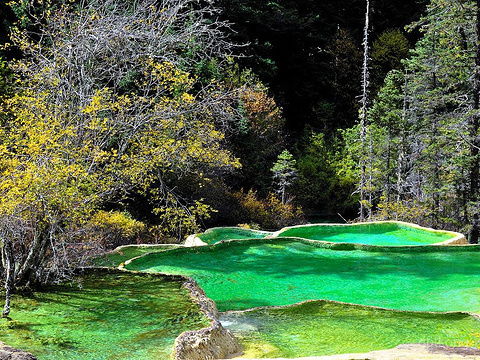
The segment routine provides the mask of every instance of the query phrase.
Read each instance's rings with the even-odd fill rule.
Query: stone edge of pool
[[[477,318],[480,322],[480,314],[472,312],[464,311],[418,311],[410,310],[394,309],[378,306],[367,305],[345,302],[335,300],[325,299],[308,299],[310,300],[305,300],[292,304],[272,306],[263,306],[257,307],[241,310],[230,310],[222,312],[224,314],[238,314],[252,312],[259,310],[280,309],[284,309],[286,308],[300,306],[305,304],[314,303],[323,304],[321,303],[330,304],[335,304],[349,306],[357,308],[365,308],[369,309],[386,311],[394,313],[413,314],[434,314],[438,315],[459,314],[470,316]]]
[[[281,234],[291,229],[316,226],[321,227],[333,226],[334,227],[361,227],[376,224],[395,224],[404,227],[437,233],[452,234],[452,238],[438,243],[422,245],[412,245],[415,246],[426,246],[449,245],[464,245],[468,244],[466,237],[461,233],[451,231],[435,229],[421,226],[416,224],[399,221],[372,221],[374,222],[369,222],[346,224],[335,223],[321,224],[305,224],[287,227],[285,227],[277,231],[272,232],[257,230],[245,229],[238,227],[217,227],[208,229],[203,233],[198,233],[187,236],[183,246],[189,247],[210,245],[201,239],[198,235],[205,234],[210,231],[221,229],[235,229],[261,233],[266,234],[265,238],[277,238],[282,237]],[[234,240],[244,240],[242,239],[231,239]],[[330,243],[332,242],[324,241],[326,243]]]
[[[391,246],[341,242],[334,242],[315,240],[298,237],[272,237],[258,238],[222,240],[214,244],[205,244],[201,246],[180,246],[167,250],[170,254],[179,252],[190,251],[194,248],[198,252],[227,248],[231,246],[246,244],[266,244],[274,242],[285,242],[292,241],[307,244],[317,248],[321,248],[342,251],[356,250],[370,252],[413,252],[462,251],[476,251],[480,248],[480,244],[448,244],[444,242],[441,243],[421,245],[399,245]],[[157,256],[157,252],[149,252],[125,261],[124,265],[128,265],[136,262],[141,258],[152,256]]]
[[[407,360],[472,360],[479,359],[480,353],[480,349],[468,347],[452,347],[439,344],[402,344],[390,349],[373,351],[367,353],[345,354],[323,356],[303,357],[290,360],[400,360],[398,359]],[[289,360],[287,358],[270,358],[270,360]],[[262,360],[251,358],[242,358],[238,360]]]
[[[329,226],[336,227],[361,227],[368,226],[376,224],[393,224],[408,228],[412,228],[428,232],[449,234],[453,236],[452,238],[442,242],[430,244],[424,246],[449,245],[462,245],[467,244],[467,240],[464,234],[452,231],[444,230],[439,230],[431,228],[421,226],[416,224],[399,221],[388,220],[390,221],[377,221],[357,223],[345,224],[341,224],[337,223],[333,224],[305,224],[285,227],[273,233],[270,237],[280,237],[282,233],[283,233],[291,229],[295,229],[305,227],[311,227],[315,226],[320,227],[325,227]]]
[[[138,274],[157,274],[163,277],[171,279],[180,279],[185,282],[181,285],[188,290],[193,301],[199,305],[200,309],[210,321],[210,326],[197,330],[186,331],[180,334],[175,340],[173,351],[173,358],[176,360],[200,360],[219,359],[234,356],[241,353],[241,347],[236,338],[230,330],[224,328],[219,320],[219,313],[215,302],[211,299],[207,297],[204,291],[193,278],[187,276],[158,273],[147,273],[139,271],[128,270],[124,267],[132,260],[148,255],[148,253],[128,260],[123,264],[120,264],[117,269],[123,272]]]

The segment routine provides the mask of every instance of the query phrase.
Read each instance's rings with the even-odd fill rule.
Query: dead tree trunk
[[[10,313],[11,294],[14,286],[15,272],[14,256],[11,241],[5,237],[4,242],[3,250],[3,254],[5,261],[5,271],[6,275],[5,284],[5,301],[4,308],[2,312],[2,317],[6,319]]]
[[[360,129],[361,153],[360,168],[361,172],[360,181],[360,208],[359,215],[361,221],[365,220],[367,208],[367,199],[372,199],[367,193],[367,134],[368,128],[367,117],[368,95],[369,74],[368,65],[369,52],[368,41],[370,7],[370,1],[367,0],[366,5],[365,23],[363,43],[364,49],[363,63],[362,80],[362,93],[360,119]]]

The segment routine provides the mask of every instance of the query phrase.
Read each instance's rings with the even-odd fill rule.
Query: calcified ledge
[[[293,360],[401,360],[478,360],[480,355],[480,349],[467,347],[453,347],[437,344],[401,344],[392,349],[374,351],[367,353],[347,354],[324,356],[304,357],[292,359]],[[262,359],[243,358],[240,360],[260,360]],[[276,360],[289,360],[284,358]]]
[[[417,344],[401,344],[391,349],[378,350],[365,353],[357,353],[329,355],[294,358],[268,358],[271,360],[400,360],[468,360],[478,360],[480,355],[480,349],[472,347],[456,346],[449,346],[441,344],[431,343],[421,343]],[[278,309],[300,306],[306,303],[316,303],[320,304],[330,303],[361,308],[365,308],[376,309],[395,313],[414,314],[436,314],[434,315],[461,314],[471,316],[480,320],[480,316],[475,313],[459,311],[442,312],[397,310],[388,308],[364,305],[328,300],[307,300],[298,303],[282,306],[267,306],[248,309],[222,312],[225,314],[238,314],[252,312],[259,310]],[[238,360],[262,360],[255,358],[244,358],[242,357]]]
[[[181,334],[176,338],[173,353],[175,359],[180,360],[203,360],[218,359],[240,353],[240,346],[233,334],[222,326],[219,320],[219,314],[215,302],[207,297],[205,293],[193,279],[188,279],[183,285],[189,290],[195,302],[199,304],[202,311],[209,317],[212,322],[212,326],[195,331],[187,331]]]
[[[230,310],[221,313],[226,314],[239,314],[257,311],[258,310],[282,309],[299,306],[305,304],[313,303],[322,304],[335,304],[349,306],[359,308],[373,309],[391,312],[393,313],[414,314],[433,314],[437,315],[442,314],[461,314],[471,316],[480,320],[480,314],[475,313],[466,311],[416,311],[408,310],[394,309],[383,307],[367,305],[338,301],[326,299],[311,299],[302,301],[292,304],[277,306],[265,306],[257,307],[241,310]]]
[[[188,290],[193,301],[199,305],[200,309],[209,320],[211,324],[208,327],[197,330],[183,332],[176,338],[172,357],[176,360],[213,360],[231,356],[239,353],[241,348],[237,340],[231,332],[223,327],[219,320],[219,313],[216,305],[214,301],[207,297],[203,289],[198,285],[196,281],[189,277],[180,275],[174,275],[158,273],[149,273],[127,270],[122,263],[116,271],[121,271],[131,273],[138,275],[150,275],[159,276],[171,280],[179,280],[183,281],[183,286]],[[129,263],[131,259],[125,262],[125,265]]]
[[[445,241],[437,243],[425,245],[416,245],[394,246],[397,247],[420,246],[456,245],[464,245],[468,244],[466,237],[463,234],[456,232],[444,230],[439,230],[420,226],[416,224],[399,221],[373,221],[375,222],[370,222],[346,224],[331,223],[325,224],[308,224],[292,226],[283,228],[273,233],[265,231],[245,229],[237,227],[211,228],[206,230],[203,234],[219,229],[231,229],[241,231],[248,231],[260,234],[264,234],[266,238],[281,238],[285,232],[292,229],[314,227],[334,227],[343,228],[355,227],[359,228],[366,227],[377,224],[391,224],[407,230],[412,229],[441,234],[448,234],[452,236],[451,238]],[[200,233],[189,235],[185,241],[184,246],[188,247],[209,245],[199,237]],[[312,240],[314,241],[332,244],[339,244],[339,242],[333,242],[318,240]],[[293,237],[288,235],[284,237],[304,239],[300,237]],[[247,239],[231,239],[234,240],[243,241]],[[387,245],[379,245],[382,246],[391,247]],[[263,238],[257,238],[257,240],[261,240]],[[231,240],[222,240],[226,242]]]
[[[199,247],[198,251],[203,251],[211,249],[225,248],[238,243],[248,244],[249,243],[254,244],[269,243],[279,241],[294,241],[310,245],[314,247],[342,251],[353,250],[357,250],[369,252],[384,252],[399,253],[407,251],[412,253],[419,252],[445,252],[468,251],[478,251],[480,244],[455,244],[453,247],[452,244],[438,243],[434,245],[399,245],[395,246],[375,245],[356,243],[322,241],[290,236],[271,237],[252,239],[239,239],[223,240],[211,245],[207,244]],[[185,251],[186,246],[168,250],[172,253]],[[125,264],[142,257],[150,255],[147,253],[129,260]]]

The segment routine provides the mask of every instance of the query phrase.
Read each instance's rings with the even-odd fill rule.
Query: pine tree
[[[470,241],[476,242],[478,237],[478,224],[479,188],[478,136],[479,80],[480,55],[479,44],[479,3],[471,1],[441,0],[432,0],[425,15],[419,22],[423,36],[417,43],[409,58],[404,62],[405,70],[404,82],[397,81],[392,89],[391,77],[400,75],[389,74],[370,115],[372,120],[388,132],[387,139],[376,138],[375,148],[384,142],[388,143],[385,169],[397,169],[396,179],[387,170],[387,176],[376,180],[388,188],[382,207],[394,208],[395,199],[390,195],[392,184],[396,180],[396,203],[404,206],[409,203],[422,208],[422,213],[428,213],[428,226],[461,228],[460,224],[469,225],[462,229],[470,233]],[[391,145],[397,147],[398,156],[392,158]],[[403,93],[403,101],[399,101],[399,95]],[[396,166],[390,166],[392,161],[396,161]]]
[[[278,157],[271,170],[273,174],[273,178],[277,186],[276,192],[280,194],[282,204],[286,204],[286,189],[291,186],[293,182],[297,176],[296,161],[293,156],[289,151],[285,149]]]

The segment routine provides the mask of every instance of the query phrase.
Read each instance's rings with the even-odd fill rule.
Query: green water
[[[286,305],[309,299],[324,299],[396,309],[420,311],[480,311],[480,247],[442,247],[414,247],[415,252],[394,248],[390,252],[383,248],[380,252],[356,250],[345,251],[322,248],[314,242],[286,239],[260,240],[224,243],[219,245],[180,249],[162,253],[149,254],[130,263],[127,269],[192,276],[206,292],[207,296],[215,300],[220,311],[245,309],[254,307]]]
[[[219,228],[214,228],[206,230],[203,234],[197,234],[197,237],[207,244],[214,244],[220,241],[225,240],[231,240],[233,239],[238,240],[242,239],[263,238],[273,233],[269,232],[256,230],[240,228],[236,227],[221,227]]]
[[[342,225],[313,225],[287,228],[279,232],[277,236],[288,237],[295,237],[332,242],[340,242],[355,243],[386,246],[425,245],[442,242],[453,238],[456,234],[447,232],[437,231],[432,231],[396,223],[372,223],[368,224]]]
[[[92,265],[96,266],[117,267],[122,263],[129,259],[148,253],[153,252],[160,252],[170,250],[179,246],[169,245],[165,246],[161,245],[155,246],[129,245],[116,249],[96,258],[92,259]]]
[[[479,330],[480,321],[472,316],[460,313],[440,314],[401,312],[317,301],[278,309],[259,309],[242,313],[232,313],[222,314],[221,321],[225,327],[233,331],[245,349],[245,357],[295,357],[328,355],[342,353],[358,353],[391,348],[403,343],[439,343],[454,346],[480,346]]]
[[[182,288],[180,281],[168,281],[160,277],[135,275],[126,273],[102,273],[81,278],[81,290],[77,284],[51,287],[47,292],[37,292],[31,297],[14,297],[10,323],[2,318],[0,322],[0,339],[8,344],[31,352],[41,360],[80,360],[169,359],[175,339],[182,331],[199,329],[208,325],[207,319],[200,313],[197,305],[193,304],[186,289]]]
[[[426,245],[442,242],[453,238],[458,234],[445,231],[435,231],[414,227],[407,224],[394,222],[385,222],[381,223],[367,223],[350,225],[336,224],[316,224],[282,229],[274,235],[281,237],[296,237],[321,241],[354,243],[385,246]],[[208,244],[214,244],[222,240],[259,239],[275,234],[270,232],[239,228],[237,227],[221,227],[206,230],[203,234],[196,234],[201,240]]]

